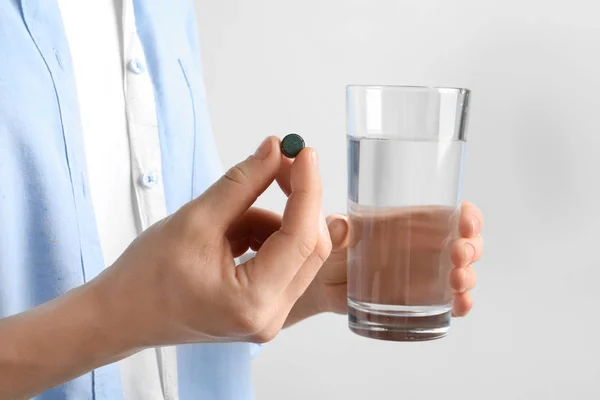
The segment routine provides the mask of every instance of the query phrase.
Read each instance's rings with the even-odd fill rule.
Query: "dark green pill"
[[[295,158],[305,146],[305,143],[303,139],[300,135],[293,133],[289,133],[291,134],[286,135],[281,142],[281,150],[284,155],[289,158]]]

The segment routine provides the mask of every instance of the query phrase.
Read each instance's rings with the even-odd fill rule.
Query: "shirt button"
[[[147,188],[151,188],[155,186],[158,182],[158,175],[152,171],[147,171],[142,177],[142,185],[146,187]]]
[[[143,74],[145,71],[145,66],[139,59],[135,58],[131,60],[130,60],[128,64],[128,67],[130,71],[138,75]]]

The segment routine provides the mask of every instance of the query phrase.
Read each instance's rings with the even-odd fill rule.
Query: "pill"
[[[301,136],[295,133],[291,133],[286,135],[281,142],[281,150],[284,155],[289,158],[295,158],[305,146],[305,142]]]

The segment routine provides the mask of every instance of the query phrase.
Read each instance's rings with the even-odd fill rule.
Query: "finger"
[[[330,236],[331,237],[332,247],[333,250],[344,249],[348,246],[349,238],[349,224],[348,219],[346,216],[338,214],[334,214],[327,217],[326,221]]]
[[[461,236],[465,238],[469,238],[477,236],[480,234],[483,227],[483,215],[480,209],[472,204],[468,202],[464,201],[462,204],[462,208],[459,223],[459,232]]]
[[[281,216],[275,213],[265,210],[257,208],[250,208],[246,213],[231,225],[226,233],[226,236],[230,243],[233,257],[238,257],[243,254],[250,248],[255,251],[259,249],[266,240],[281,227]]]
[[[254,259],[244,264],[239,267],[242,279],[247,279],[249,284],[257,284],[270,286],[283,290],[291,281],[301,267],[314,251],[319,239],[319,220],[321,205],[321,182],[318,170],[315,150],[306,148],[300,152],[292,165],[290,177],[291,193],[288,199],[282,220],[281,228],[267,239]]]
[[[331,250],[332,244],[331,238],[326,220],[323,213],[321,208],[319,216],[319,233],[317,245],[315,250],[319,250],[319,246],[321,246],[326,243],[329,249],[325,258],[326,259],[329,254]]]
[[[461,238],[454,241],[451,246],[450,255],[452,263],[456,267],[464,267],[480,259],[483,249],[483,239],[479,236],[469,239]]]
[[[310,255],[289,284],[286,290],[288,301],[290,305],[293,305],[306,290],[317,274],[324,263],[327,259],[331,251],[331,242],[325,242],[320,240],[315,248],[315,251]]]
[[[315,249],[302,266],[292,280],[286,291],[288,299],[288,303],[291,307],[306,290],[315,277],[318,272],[330,255],[332,247],[331,237],[326,223],[321,212],[319,219],[320,229],[319,238]]]
[[[292,307],[298,299],[306,290],[330,254],[332,246],[330,235],[322,210],[319,215],[319,235],[317,243],[313,252],[304,263],[292,280],[286,290],[288,300],[288,304]]]
[[[274,232],[278,230],[281,226],[282,217],[278,214],[270,211],[254,207],[249,209],[237,220],[229,227],[226,233],[227,240],[236,241],[251,236],[265,240]]]
[[[253,237],[242,239],[238,241],[230,243],[230,251],[233,258],[237,258],[240,257],[248,252],[249,249],[255,252],[259,250],[262,246],[263,242]]]
[[[468,292],[460,294],[456,294],[453,298],[453,317],[462,317],[468,314],[472,308],[473,304],[472,298],[470,294]]]
[[[354,248],[361,240],[364,233],[364,227],[363,218],[354,215],[354,216],[349,217],[349,224],[348,243],[345,245],[349,248]]]
[[[455,293],[464,293],[473,289],[476,283],[476,273],[472,266],[470,265],[463,268],[455,268],[451,271],[450,276],[450,285]]]
[[[250,249],[256,252],[257,251],[261,248],[264,241],[262,241],[255,239],[251,239],[249,246],[250,246]]]
[[[287,290],[290,304],[293,304],[304,292],[316,274],[331,251],[332,241],[328,227],[321,210],[319,218],[319,226],[320,232],[318,242],[313,253],[306,261],[293,279]],[[281,189],[287,197],[291,192],[291,170],[293,161],[286,157],[282,157],[280,169],[276,179]]]
[[[203,226],[220,227],[226,229],[255,202],[257,198],[273,181],[279,170],[281,159],[281,153],[279,147],[279,138],[269,137],[262,143],[254,154],[232,168],[203,194],[188,205],[204,222]]]
[[[346,314],[348,310],[348,299],[347,286],[345,283],[332,286],[328,288],[330,293],[330,299],[327,306],[328,307],[328,311],[340,314]]]
[[[251,247],[252,238],[247,237],[234,242],[229,242],[230,244],[230,249],[232,257],[235,258],[239,257],[246,253]]]
[[[291,193],[291,170],[293,162],[292,160],[282,155],[281,163],[279,172],[276,178],[278,184],[285,195],[289,197]],[[329,233],[327,228],[327,224],[323,215],[322,211],[321,211],[319,224],[320,228],[320,234],[319,239],[320,241],[331,242],[331,238],[329,237]]]
[[[293,160],[286,157],[282,155],[281,158],[280,170],[276,177],[276,181],[283,192],[286,196],[289,196],[291,192],[290,177],[291,168]]]
[[[276,179],[280,188],[285,195],[289,197],[291,190],[291,184],[290,180],[291,174],[291,167],[294,162],[290,159],[282,155],[281,163],[279,172]],[[330,241],[330,238],[327,237],[328,233],[326,226],[327,225],[323,216],[322,211],[319,218],[320,228],[321,233],[320,240]]]

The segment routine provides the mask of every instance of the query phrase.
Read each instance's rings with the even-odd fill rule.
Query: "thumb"
[[[216,182],[200,196],[191,203],[191,210],[202,214],[203,220],[207,221],[212,226],[219,226],[225,229],[235,220],[245,212],[268,187],[274,180],[279,171],[281,160],[281,155],[279,143],[279,139],[275,137],[268,137],[258,148],[254,154],[242,162],[231,168]]]
[[[343,215],[333,214],[328,216],[326,220],[331,239],[333,250],[343,249],[348,246],[349,228],[349,223],[347,217]]]

